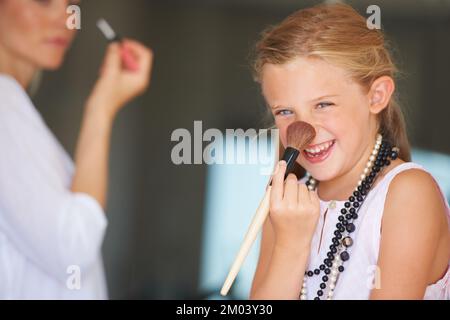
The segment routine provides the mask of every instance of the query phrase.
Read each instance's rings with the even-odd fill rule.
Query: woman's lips
[[[323,143],[312,148],[310,148],[312,149],[306,148],[312,152],[309,152],[303,149],[302,153],[305,158],[308,162],[316,164],[325,161],[332,152],[334,148],[335,142],[335,140],[332,140],[325,143]]]
[[[46,41],[48,44],[60,47],[65,48],[68,46],[69,42],[66,38],[56,37],[55,38],[51,38]]]

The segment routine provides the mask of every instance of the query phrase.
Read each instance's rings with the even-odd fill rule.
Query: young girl
[[[117,44],[110,45],[98,80],[86,103],[83,122],[74,163],[50,131],[25,92],[37,70],[56,70],[61,66],[66,52],[75,34],[66,27],[68,5],[80,2],[65,0],[0,0],[0,249],[0,299],[105,299],[107,295],[100,250],[107,223],[104,212],[107,194],[108,168],[108,154],[111,128],[116,114],[126,103],[146,89],[149,83],[152,55],[149,49],[134,41],[126,40],[122,47]],[[133,73],[122,68],[121,55],[124,46],[134,55],[139,66]]]
[[[260,256],[251,291],[251,299],[450,299],[450,281],[449,260],[450,244],[449,223],[450,211],[447,201],[432,176],[420,166],[410,161],[410,151],[402,115],[393,95],[395,87],[394,80],[396,69],[387,50],[383,35],[379,30],[368,30],[365,19],[349,6],[338,4],[318,6],[296,12],[280,24],[265,32],[257,47],[256,58],[256,75],[279,130],[281,142],[285,147],[287,126],[296,121],[306,121],[314,127],[317,135],[311,145],[301,152],[297,162],[308,174],[299,181],[293,173],[283,182],[285,163],[280,162],[274,174],[269,217],[264,225]]]

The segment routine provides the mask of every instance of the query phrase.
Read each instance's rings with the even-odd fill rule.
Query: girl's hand
[[[320,203],[316,191],[309,191],[305,184],[299,184],[295,174],[290,174],[284,183],[284,177],[286,170],[286,162],[281,160],[273,177],[270,204],[270,218],[275,234],[275,247],[280,247],[285,249],[298,251],[307,250],[309,251],[312,237],[316,228],[317,222],[320,215]]]
[[[135,97],[141,94],[148,88],[150,81],[150,77],[153,61],[153,54],[151,50],[138,42],[131,40],[125,39],[120,43],[113,43],[109,45],[100,73],[100,76],[89,99],[88,105],[93,108],[102,108],[106,115],[113,118],[118,111],[128,102]]]

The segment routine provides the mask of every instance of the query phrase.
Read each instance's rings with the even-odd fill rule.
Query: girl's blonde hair
[[[260,82],[261,71],[264,64],[284,64],[298,57],[311,57],[320,58],[334,65],[344,68],[355,81],[367,92],[375,80],[382,76],[389,76],[394,79],[398,71],[392,59],[382,32],[377,29],[370,30],[367,26],[366,19],[348,5],[342,4],[323,4],[295,12],[279,24],[264,31],[260,40],[256,45],[254,66],[255,80]],[[410,148],[403,115],[396,98],[392,97],[388,106],[378,116],[379,131],[385,139],[400,149],[399,157],[405,161],[411,161]]]

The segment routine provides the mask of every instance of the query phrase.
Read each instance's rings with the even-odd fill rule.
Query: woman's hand
[[[100,73],[100,76],[89,99],[88,104],[89,108],[100,109],[108,116],[113,119],[117,112],[128,102],[135,97],[141,94],[148,88],[150,81],[150,77],[153,61],[153,54],[151,50],[138,42],[131,40],[125,39],[120,43],[113,43],[109,45]]]
[[[290,174],[284,183],[284,178],[286,170],[286,162],[281,160],[273,177],[270,204],[270,218],[275,234],[275,247],[296,251],[309,250],[312,237],[314,233],[320,213],[320,203],[316,191],[309,191],[305,184],[299,184],[295,174]]]
[[[95,198],[102,207],[106,206],[108,178],[108,163],[111,127],[116,114],[128,101],[145,91],[149,84],[153,58],[152,51],[139,43],[131,40],[124,40],[121,44],[115,43],[109,45],[99,78],[85,108],[82,126],[75,156],[75,164],[76,168],[71,187],[72,192],[82,192],[90,195]]]

